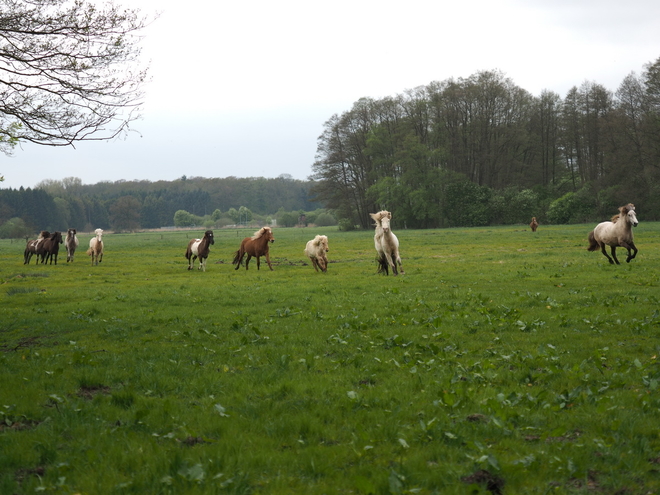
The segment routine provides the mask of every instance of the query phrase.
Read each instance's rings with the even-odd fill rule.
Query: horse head
[[[205,233],[205,238],[207,238],[208,242],[210,245],[214,245],[214,234],[212,230],[207,230]]]
[[[95,230],[95,234],[98,241],[101,242],[102,240],[102,238],[103,230],[99,228]]]
[[[628,223],[630,223],[632,227],[636,227],[639,223],[637,219],[635,211],[633,206],[632,208],[622,207],[628,209],[625,213]],[[623,214],[623,209],[622,212]]]
[[[273,233],[272,234],[272,229],[268,227],[265,227],[261,230],[264,230],[264,234],[267,238],[269,243],[274,243],[275,239]]]
[[[67,237],[74,237],[77,233],[76,229],[72,228],[69,228],[67,232]]]

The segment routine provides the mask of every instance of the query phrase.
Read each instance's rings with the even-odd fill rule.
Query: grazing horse
[[[242,263],[244,255],[247,254],[245,265],[247,271],[249,262],[252,257],[256,257],[257,261],[257,269],[260,270],[260,256],[265,256],[268,265],[271,271],[273,270],[269,256],[269,244],[275,241],[272,231],[270,227],[263,227],[252,235],[254,236],[244,238],[239,249],[236,253],[232,262],[236,266],[235,269],[238,270]]]
[[[329,250],[327,236],[323,235],[317,235],[314,239],[307,242],[304,252],[310,259],[316,271],[328,272],[327,271],[328,260],[326,254]]]
[[[53,259],[56,265],[57,261],[59,250],[59,245],[63,243],[62,235],[61,232],[53,232],[48,238],[44,240],[41,247],[43,248],[42,261],[40,262],[47,264],[53,264]]]
[[[637,254],[638,250],[633,241],[633,236],[632,227],[637,226],[638,222],[633,204],[630,203],[619,208],[620,212],[616,221],[607,221],[598,224],[588,237],[589,243],[588,251],[595,251],[600,248],[604,256],[609,260],[610,264],[620,264],[616,256],[616,247],[623,247],[627,249],[628,253],[626,261],[629,263]],[[612,258],[609,256],[606,251],[606,246],[610,246]],[[631,250],[634,252],[631,256]]]
[[[193,239],[189,241],[185,255],[189,262],[188,271],[193,269],[195,259],[199,258],[199,264],[198,268],[205,272],[207,259],[210,251],[210,245],[214,245],[214,235],[212,230],[207,230],[202,239]]]
[[[537,229],[539,224],[538,223],[536,217],[532,217],[532,220],[530,224],[529,225],[532,231],[532,232],[536,232]]]
[[[67,253],[67,262],[73,262],[75,250],[78,248],[79,242],[77,236],[77,231],[73,228],[69,228],[66,235],[65,244],[66,249]]]
[[[99,228],[95,230],[95,236],[90,240],[89,247],[86,254],[91,257],[92,266],[97,265],[102,262],[104,245],[102,239],[103,230]]]
[[[40,262],[38,257],[43,256],[43,250],[42,245],[44,240],[50,236],[50,233],[47,231],[41,231],[37,239],[28,241],[24,252],[24,264],[29,264],[31,260],[32,256],[36,255],[36,263]]]
[[[406,273],[403,271],[399,250],[399,243],[397,238],[390,228],[391,213],[387,211],[381,211],[374,214],[370,214],[371,218],[376,222],[375,229],[374,241],[378,256],[377,260],[379,264],[378,273],[384,272],[388,276],[390,266],[394,275],[398,275],[397,267],[397,263],[402,274]]]

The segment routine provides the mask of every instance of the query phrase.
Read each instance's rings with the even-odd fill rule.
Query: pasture
[[[104,234],[104,259],[95,267],[81,249],[73,263],[23,265],[23,244],[0,240],[0,493],[131,494],[302,493],[306,494],[653,493],[660,492],[660,289],[660,223],[645,223],[642,215],[634,232],[639,254],[630,264],[611,265],[600,252],[587,252],[587,235],[595,225],[541,226],[535,234],[526,226],[433,230],[396,230],[406,275],[378,275],[372,231],[340,232],[329,229],[273,229],[276,242],[269,247],[272,266],[235,270],[231,261],[242,239],[255,230],[216,230],[205,272],[191,269],[184,255],[189,239],[204,231]],[[317,233],[329,235],[328,273],[316,272],[302,250]],[[87,246],[92,234],[78,233],[81,246]]]

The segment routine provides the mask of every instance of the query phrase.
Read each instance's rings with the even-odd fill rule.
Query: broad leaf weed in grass
[[[593,226],[543,226],[534,234],[522,226],[416,231],[398,230],[405,276],[377,276],[372,233],[314,229],[277,229],[271,250],[274,272],[252,260],[248,271],[230,264],[241,239],[254,230],[217,230],[206,272],[188,269],[184,254],[187,241],[202,231],[107,234],[103,263],[93,267],[81,248],[72,264],[22,265],[22,244],[0,240],[0,493],[375,493],[655,493],[659,488],[660,439],[657,434],[660,373],[658,365],[660,224],[642,222],[635,232],[639,253],[633,263],[611,266],[602,254],[586,252],[586,236]],[[317,234],[329,235],[329,272],[317,274],[302,253],[306,242]]]

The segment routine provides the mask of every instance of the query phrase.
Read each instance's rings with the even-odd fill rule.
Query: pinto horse
[[[384,272],[388,276],[390,266],[394,275],[398,275],[397,266],[400,268],[401,274],[405,273],[403,269],[399,251],[399,241],[395,234],[391,231],[390,227],[391,213],[384,210],[374,214],[370,214],[371,218],[376,222],[374,240],[376,250],[378,254],[377,260],[379,264],[378,273]]]
[[[49,264],[53,264],[53,259],[56,266],[59,250],[59,245],[63,243],[62,235],[61,232],[53,232],[48,238],[43,241],[42,247],[43,251],[42,258],[42,264]]]
[[[214,235],[212,230],[207,230],[202,239],[193,239],[189,241],[185,255],[189,263],[188,270],[193,270],[195,259],[199,258],[199,264],[198,268],[205,272],[207,259],[210,251],[210,245],[214,245]]]
[[[36,255],[36,263],[40,262],[38,257],[43,256],[43,250],[42,245],[44,240],[50,236],[50,233],[47,231],[41,231],[37,239],[28,241],[24,252],[24,264],[29,264],[33,256]]]
[[[79,245],[79,242],[77,236],[77,231],[73,228],[69,228],[65,240],[65,245],[67,253],[67,262],[73,262],[74,256],[75,251]]]
[[[257,261],[257,269],[260,270],[260,257],[265,255],[268,266],[272,272],[273,270],[269,256],[269,244],[275,241],[272,231],[270,227],[263,227],[252,235],[254,236],[244,238],[239,249],[236,253],[232,262],[236,266],[235,269],[238,270],[242,263],[244,255],[247,254],[247,258],[245,262],[246,271],[248,268],[249,262],[252,257],[256,257]]]
[[[610,264],[620,264],[616,256],[616,247],[623,247],[627,249],[628,253],[626,261],[628,263],[636,257],[638,250],[633,241],[633,235],[632,228],[638,225],[638,221],[636,215],[634,205],[630,203],[619,208],[620,212],[616,221],[607,221],[598,224],[588,237],[589,243],[588,251],[595,251],[600,248],[604,256],[608,259]],[[606,251],[606,246],[610,246],[611,250],[611,258]]]
[[[99,228],[95,230],[95,237],[90,239],[89,248],[86,254],[91,257],[92,266],[97,265],[102,262],[104,245],[102,239],[103,230]]]

